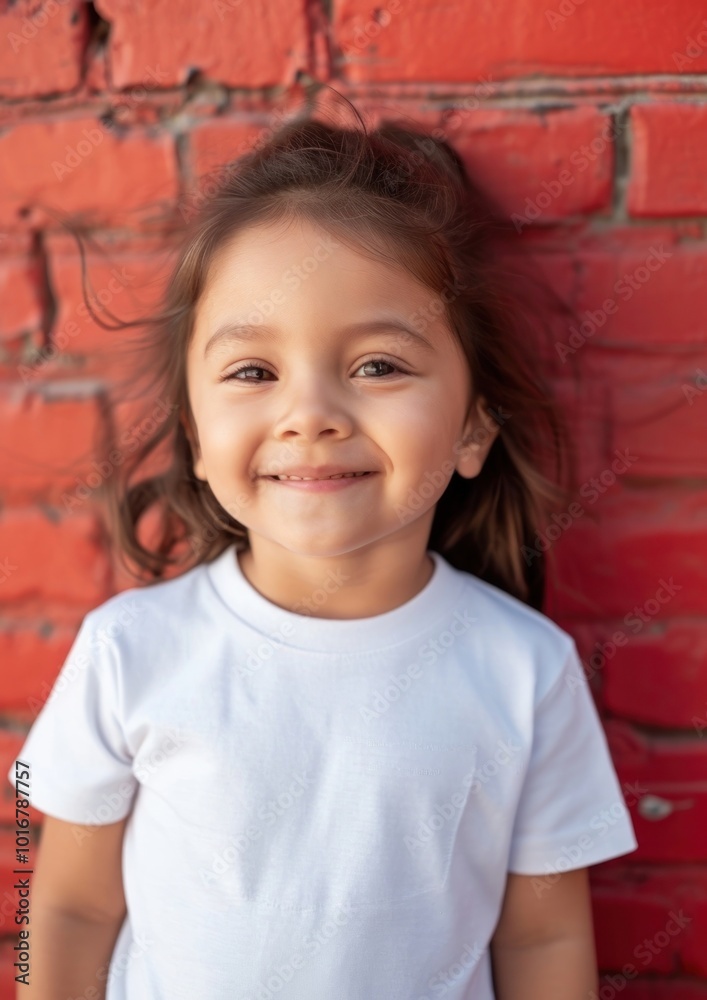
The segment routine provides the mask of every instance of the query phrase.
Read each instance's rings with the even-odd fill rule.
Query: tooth
[[[319,481],[314,477],[306,477],[290,476],[281,474],[274,477],[279,480],[304,481]],[[321,477],[324,479],[334,479],[360,477],[366,474],[365,472],[358,472],[354,473],[348,473],[338,474],[327,477]]]

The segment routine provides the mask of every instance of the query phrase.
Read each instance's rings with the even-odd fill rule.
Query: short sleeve
[[[132,761],[120,723],[115,649],[109,637],[94,626],[93,613],[89,613],[84,619],[66,659],[47,698],[35,719],[16,760],[28,765],[30,772],[27,797],[32,805],[45,814],[78,824],[106,824],[119,821],[129,813],[138,784],[132,770]],[[14,760],[7,779],[15,786],[15,764]]]
[[[510,872],[529,875],[555,873],[588,866],[634,851],[638,845],[604,732],[573,640],[560,674],[535,707],[534,729],[530,760],[515,816],[511,839],[508,866]]]

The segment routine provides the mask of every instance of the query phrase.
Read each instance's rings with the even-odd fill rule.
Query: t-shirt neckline
[[[423,588],[413,597],[398,607],[378,615],[353,619],[322,618],[288,611],[271,602],[248,581],[238,563],[235,542],[206,566],[209,578],[220,599],[232,613],[256,631],[278,640],[283,645],[317,652],[340,653],[358,653],[395,645],[428,630],[436,623],[449,618],[460,597],[464,584],[463,574],[450,565],[442,555],[432,550],[427,550],[435,565],[434,571]],[[322,597],[327,592],[322,587]]]

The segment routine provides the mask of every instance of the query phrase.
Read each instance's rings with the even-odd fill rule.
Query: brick
[[[656,615],[649,615],[659,626],[668,618],[684,615],[704,615],[707,607],[707,566],[699,554],[704,552],[707,540],[704,512],[706,499],[704,490],[655,487],[649,491],[630,489],[620,480],[605,489],[592,504],[587,497],[584,515],[578,518],[550,544],[550,554],[556,562],[559,584],[548,586],[548,614],[595,620],[610,617],[623,619],[625,615],[655,599],[657,590],[672,579],[675,592]],[[634,471],[640,468],[640,455]]]
[[[41,270],[37,259],[33,256],[29,241],[18,234],[0,241],[0,300],[2,304],[0,311],[0,341],[6,342],[18,333],[36,331],[40,327],[45,300]]]
[[[36,375],[46,377],[74,365],[77,357],[86,359],[81,371],[107,376],[111,371],[125,373],[129,368],[140,364],[140,355],[131,354],[131,348],[147,332],[144,325],[121,330],[106,330],[92,318],[89,307],[110,327],[117,321],[133,321],[142,316],[154,317],[165,288],[172,255],[171,245],[167,241],[145,240],[119,244],[101,241],[101,252],[85,246],[86,292],[82,288],[82,265],[78,245],[60,233],[47,240],[50,278],[57,304],[51,335],[52,348],[44,352],[35,365]]]
[[[579,248],[574,256],[577,275],[575,310],[578,318],[567,326],[562,353],[565,358],[575,354],[589,343],[614,347],[627,346],[666,345],[674,349],[677,345],[704,343],[706,338],[704,317],[707,310],[707,246],[702,242],[675,244],[666,240],[646,238],[641,247],[634,243],[625,247],[607,245],[603,250]]]
[[[129,568],[124,565],[116,552],[113,566],[116,593],[148,583],[154,582],[150,575],[131,564]],[[139,527],[138,536],[142,544],[149,550],[154,551],[158,543],[160,523],[158,513],[154,508],[141,519]],[[194,565],[193,551],[189,544],[182,542],[171,551],[170,556],[182,560],[181,564],[168,567],[161,578],[166,581],[182,575]]]
[[[696,736],[645,736],[620,719],[606,725],[613,759],[635,830],[638,847],[630,856],[634,863],[704,862],[707,858],[707,843],[702,833],[707,817],[707,788],[704,782],[705,767],[707,763],[707,739]]]
[[[602,705],[612,713],[635,722],[667,727],[683,727],[701,735],[707,731],[707,675],[702,667],[707,658],[707,631],[704,625],[689,621],[670,621],[658,628],[648,626],[630,612],[617,628],[609,627],[604,633],[604,641],[596,651],[605,662]],[[641,634],[633,634],[637,628]],[[617,631],[620,639],[616,644]]]
[[[22,714],[22,718],[32,718],[36,713],[35,705],[45,700],[60,669],[69,652],[75,632],[66,628],[43,627],[39,630],[28,627],[21,627],[0,631],[0,661],[7,665],[3,687],[0,693],[0,711]]]
[[[228,165],[242,155],[255,149],[266,142],[281,122],[278,118],[267,121],[225,118],[205,123],[193,129],[189,138],[189,182],[179,201],[177,208],[179,217],[185,222],[190,222],[197,213],[216,193],[221,184],[227,181],[229,176]]]
[[[189,177],[177,205],[177,214],[183,223],[189,223],[217,192],[221,185],[228,180],[229,172],[226,165],[242,154],[253,148],[258,136],[262,131],[251,124],[227,122],[223,123],[215,122],[194,129],[190,136],[189,167]]]
[[[679,368],[673,362],[674,371],[669,371],[664,354],[659,359],[664,369],[662,375],[650,375],[653,365],[644,365],[642,357],[626,359],[624,382],[621,378],[614,384],[611,429],[613,447],[617,447],[623,442],[629,442],[633,450],[640,455],[640,476],[645,477],[707,477],[707,352],[703,351],[697,365]],[[645,376],[642,385],[640,375],[643,370]]]
[[[95,224],[117,222],[122,225],[145,222],[148,212],[167,211],[176,199],[178,182],[173,139],[169,134],[136,127],[125,134],[115,134],[96,118],[84,117],[22,122],[0,136],[0,224],[21,228],[24,223],[59,228],[55,212],[63,219],[67,214],[82,213]]]
[[[0,389],[0,418],[7,443],[3,448],[3,462],[0,472],[0,493],[5,503],[22,503],[38,498],[64,506],[62,499],[66,490],[72,505],[64,511],[72,516],[77,509],[86,509],[84,495],[93,491],[79,489],[85,478],[97,475],[92,462],[94,450],[98,448],[103,427],[100,402],[95,396],[77,397],[76,391],[62,392],[61,386],[52,385],[30,388],[14,385]]]
[[[364,0],[343,0],[334,6],[333,31],[338,70],[347,81],[468,82],[490,73],[494,79],[512,79],[545,74],[564,77],[656,73],[701,73],[707,71],[707,40],[697,42],[705,12],[698,0],[679,5],[667,19],[661,6],[647,6],[640,0],[628,0],[619,6],[609,0],[563,3],[559,1],[530,5],[520,0],[503,0],[482,6],[454,4],[440,7],[434,0],[421,0],[412,7],[401,0],[388,0],[376,9]]]
[[[217,177],[224,173],[221,169],[224,165],[257,147],[258,141],[266,140],[271,133],[271,127],[264,125],[260,126],[253,121],[245,120],[218,119],[198,126],[192,130],[189,137],[190,149],[190,163],[194,177],[212,174]]]
[[[592,902],[598,962],[601,968],[618,972],[628,965],[626,981],[637,990],[630,994],[614,982],[613,989],[616,994],[670,999],[670,997],[701,998],[697,983],[692,984],[693,992],[683,992],[674,979],[662,980],[665,990],[661,992],[648,991],[639,993],[641,974],[669,975],[677,969],[697,976],[705,973],[704,941],[707,937],[707,878],[703,869],[694,865],[664,866],[656,870],[642,868],[628,881],[619,869],[601,866],[591,869]],[[660,989],[661,979],[650,979],[650,985]]]
[[[192,70],[199,70],[207,77],[227,85],[253,88],[284,84],[293,79],[297,71],[309,69],[306,3],[302,0],[292,3],[282,0],[268,6],[244,3],[239,0],[218,0],[200,7],[197,17],[189,0],[153,0],[149,7],[123,0],[96,0],[96,9],[111,24],[109,58],[113,86],[120,88],[143,82],[147,68],[158,72],[163,87],[185,84]]]
[[[634,105],[631,109],[630,118],[633,137],[627,206],[629,214],[636,217],[707,215],[707,176],[703,167],[707,156],[707,105],[668,101],[659,103]],[[707,45],[707,26],[704,33]]]
[[[611,200],[613,165],[613,127],[610,118],[591,107],[582,107],[539,114],[520,111],[482,110],[466,115],[463,110],[454,112],[453,106],[447,111],[458,116],[445,119],[449,125],[441,124],[445,136],[461,154],[472,176],[511,218],[518,231],[532,224],[541,225],[573,214],[591,212],[608,206]]]
[[[255,148],[268,139],[278,122],[260,124],[247,120],[220,119],[197,127],[190,134],[189,160],[191,183],[180,200],[178,210],[181,218],[186,222],[190,221],[202,205],[215,194],[218,186],[228,179],[227,164]]]
[[[627,982],[622,995],[627,1000],[707,1000],[707,987],[694,980],[672,975],[668,977],[656,976],[639,976],[635,981]],[[609,973],[600,977],[600,996],[611,996],[610,990],[616,988],[612,983]]]
[[[13,98],[50,95],[74,90],[80,83],[82,54],[87,41],[89,31],[87,5],[79,0],[46,0],[38,3],[34,0],[17,0],[10,4],[3,4],[0,10],[0,35],[3,39],[3,68],[0,80],[0,95]]]
[[[508,291],[508,272],[512,274],[512,300],[517,319],[525,327],[530,324],[536,331],[533,341],[546,378],[567,381],[571,371],[570,366],[561,364],[555,345],[564,339],[571,314],[570,307],[575,295],[576,275],[568,248],[545,247],[535,238],[547,230],[525,229],[519,233],[507,234],[505,240],[492,240],[491,255],[498,272],[498,281],[503,291]],[[512,241],[508,244],[509,235]]]
[[[577,382],[566,379],[552,382],[553,398],[566,425],[569,449],[575,460],[575,487],[572,500],[582,501],[582,496],[575,497],[582,485],[605,468],[608,460],[605,438],[602,428],[606,420],[608,389],[606,385],[584,381]],[[577,447],[576,442],[581,442],[581,447]]]
[[[36,607],[46,613],[46,601],[55,601],[65,605],[95,607],[110,596],[110,570],[108,560],[102,546],[102,528],[97,518],[87,513],[60,519],[57,509],[49,508],[44,512],[31,509],[5,508],[0,519],[0,550],[3,554],[0,569],[3,604],[22,602],[29,614]]]

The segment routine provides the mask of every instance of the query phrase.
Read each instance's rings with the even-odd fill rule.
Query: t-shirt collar
[[[378,615],[355,619],[339,619],[316,617],[315,613],[296,613],[280,608],[255,589],[245,576],[238,561],[235,542],[206,566],[206,572],[221,601],[237,617],[253,629],[277,640],[285,646],[311,651],[343,654],[377,650],[409,640],[450,618],[464,588],[465,574],[455,569],[436,551],[428,550],[435,564],[434,572],[420,592],[398,607]],[[313,594],[311,600],[315,609],[318,596],[326,600],[326,590],[323,586],[321,595]]]

